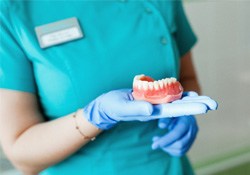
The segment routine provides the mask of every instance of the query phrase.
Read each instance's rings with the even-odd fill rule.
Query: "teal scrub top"
[[[83,107],[103,93],[116,89],[132,87],[133,77],[138,74],[145,74],[157,79],[168,77],[178,77],[180,57],[189,51],[196,41],[196,38],[185,15],[181,1],[132,1],[128,0],[116,1],[23,1],[1,1],[1,44],[0,51],[1,57],[0,78],[2,88],[15,90],[37,94],[43,114],[48,120],[56,119]],[[152,151],[151,146],[153,136],[165,133],[157,128],[157,120],[148,122],[121,122],[112,129],[101,133],[95,141],[91,142],[63,161],[41,172],[42,175],[98,175],[102,174],[115,175],[124,175],[153,174],[161,175],[172,174],[194,174],[186,156],[180,157],[172,157],[160,150]],[[34,28],[46,24],[72,17],[76,17],[80,24],[84,37],[80,39],[49,47],[45,49],[40,48]]]

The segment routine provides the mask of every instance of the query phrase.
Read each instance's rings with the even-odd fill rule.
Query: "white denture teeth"
[[[157,81],[155,81],[153,82],[155,90],[158,90],[159,89],[159,85]]]
[[[142,78],[140,77],[146,76],[142,74],[140,75],[135,76],[133,80],[133,84],[136,85],[140,82],[139,81],[142,81],[140,79]]]
[[[140,75],[135,76],[134,80],[135,79],[138,80],[142,79],[140,78],[145,76],[146,75],[142,74]]]
[[[168,80],[166,79],[163,80],[165,87],[168,83]]]
[[[140,90],[146,90],[144,91],[151,90],[155,90],[164,89],[164,87],[176,82],[177,80],[177,79],[173,77],[169,78],[162,79],[157,81],[151,82],[145,81],[147,80],[141,80],[145,75],[143,74],[139,74],[141,75],[136,75],[134,78],[133,83],[133,87],[137,87]]]
[[[148,82],[144,81],[142,82],[143,88],[144,90],[148,90]]]
[[[149,82],[148,85],[150,90],[153,90],[154,89],[154,85],[153,82]]]
[[[158,81],[160,88],[161,89],[163,89],[164,85],[164,82],[161,80]]]
[[[171,78],[168,79],[168,84],[171,84],[173,82]]]
[[[172,82],[176,82],[177,80],[177,79],[173,77],[169,79],[173,80],[172,81]]]
[[[138,81],[137,86],[137,87],[140,91],[142,88],[142,82],[140,81]]]
[[[142,74],[140,75],[136,75],[133,80],[133,86],[139,88],[137,89],[142,89],[142,81],[140,80],[141,78],[142,77],[146,75]]]
[[[176,82],[176,79],[174,78],[165,78],[164,81],[165,85],[168,85],[166,84],[170,85],[172,83]]]
[[[176,79],[174,78],[170,78],[168,79],[169,83],[170,84],[176,82]]]
[[[133,87],[137,87],[138,85],[138,80],[136,80],[134,79],[133,83]]]

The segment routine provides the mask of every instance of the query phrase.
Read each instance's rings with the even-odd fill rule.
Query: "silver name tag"
[[[34,28],[41,48],[45,48],[56,45],[60,44],[74,40],[84,37],[79,24],[77,18],[73,17],[74,18],[71,18],[55,22],[40,26]]]

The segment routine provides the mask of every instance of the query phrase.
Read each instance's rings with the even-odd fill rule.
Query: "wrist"
[[[99,128],[101,130],[107,130],[111,128],[117,124],[117,121],[113,119],[111,119],[101,108],[100,110],[100,105],[94,101],[92,102],[81,110],[82,115],[85,120],[86,120],[90,123],[97,128]]]
[[[75,118],[75,124],[76,128],[81,136],[85,138],[85,139],[94,140],[97,135],[102,132],[102,130],[98,128],[98,127],[94,125],[86,119],[83,115],[84,115],[83,113],[83,109],[80,109],[78,110],[73,114]]]

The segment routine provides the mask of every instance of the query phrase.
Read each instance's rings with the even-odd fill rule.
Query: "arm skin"
[[[42,115],[38,109],[37,100],[36,96],[34,94],[10,90],[0,89],[0,97],[1,101],[0,108],[0,141],[6,155],[16,168],[23,172],[25,174],[30,175],[36,174],[46,168],[63,160],[70,155],[89,142],[90,141],[83,138],[83,137],[75,127],[75,121],[71,114],[49,122],[45,122]],[[76,119],[81,131],[88,136],[94,137],[100,133],[101,131],[82,117],[82,109],[76,114]]]
[[[184,91],[194,91],[198,93],[199,95],[201,92],[200,87],[198,81],[195,70],[192,60],[192,56],[191,51],[182,56],[180,66],[180,82],[182,85],[184,89]]]

